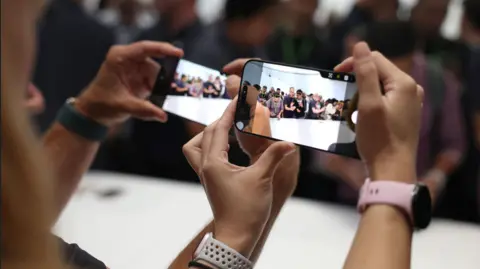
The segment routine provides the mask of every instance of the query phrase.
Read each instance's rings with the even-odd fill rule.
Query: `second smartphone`
[[[275,140],[281,140],[316,149],[354,158],[359,158],[356,148],[355,137],[356,110],[358,101],[357,88],[354,75],[349,73],[338,73],[331,71],[311,69],[257,60],[251,60],[244,65],[234,125],[239,131]]]

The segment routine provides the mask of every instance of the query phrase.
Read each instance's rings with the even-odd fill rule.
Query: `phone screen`
[[[226,89],[226,79],[228,78],[219,71],[200,65],[184,59],[177,59],[177,63],[171,62],[172,65],[166,65],[164,69],[171,70],[170,73],[166,71],[167,75],[171,74],[171,79],[166,82],[161,83],[157,82],[161,79],[160,74],[157,80],[156,86],[163,87],[158,92],[158,96],[164,96],[161,104],[157,103],[163,110],[189,120],[205,125],[211,124],[221,116],[231,100],[228,95]],[[154,90],[152,93],[152,97],[156,95]]]
[[[238,130],[256,135],[278,140],[288,141],[296,144],[343,155],[358,158],[355,145],[356,102],[358,98],[354,75],[349,73],[336,73],[331,71],[308,69],[255,60],[250,60],[244,67],[235,120],[235,125]]]

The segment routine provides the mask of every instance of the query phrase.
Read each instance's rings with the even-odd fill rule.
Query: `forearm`
[[[290,169],[293,167],[298,167],[300,158],[298,154],[294,154],[286,158],[280,165],[281,166],[276,172],[274,178],[274,194],[272,207],[270,217],[261,235],[255,245],[249,258],[255,265],[262,251],[271,230],[285,202],[293,193],[297,181],[298,169]],[[210,232],[214,233],[214,221],[211,221],[185,248],[172,263],[169,268],[172,269],[186,269],[188,264],[192,259],[195,251],[205,234]],[[288,163],[292,166],[281,165]],[[251,161],[255,162],[256,158]]]
[[[274,176],[274,194],[271,212],[269,219],[254,249],[250,258],[252,262],[256,263],[261,254],[261,253],[275,222],[288,198],[292,195],[295,189],[297,181],[299,169],[300,159],[298,152],[293,154],[282,161]]]
[[[410,259],[411,251],[412,231],[406,218],[401,211],[393,207],[386,205],[371,205],[363,214],[353,243],[343,269],[382,269],[386,268],[393,269],[405,269],[410,268]]]
[[[44,150],[46,154],[46,158],[50,161],[55,175],[55,180],[59,180],[56,185],[56,201],[57,215],[61,212],[68,202],[78,185],[82,177],[90,166],[98,150],[100,143],[87,140],[69,131],[58,123],[54,123],[43,139]]]
[[[410,268],[410,255],[411,249],[412,231],[407,219],[403,212],[392,206],[379,204],[370,206],[364,211],[353,243],[343,269],[382,269],[386,268],[393,269],[406,269]],[[383,158],[381,162],[377,162],[369,165],[368,169],[370,177],[372,181],[383,180],[387,180],[404,183],[405,179],[415,181],[415,166],[414,162],[415,158],[409,157],[411,155],[406,153],[399,157]]]

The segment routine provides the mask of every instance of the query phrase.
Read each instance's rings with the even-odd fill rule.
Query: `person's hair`
[[[464,7],[465,17],[472,25],[474,27],[478,30],[480,30],[480,0],[465,0],[463,4]]]
[[[278,4],[280,0],[227,0],[225,4],[224,11],[224,17],[226,21],[231,21],[239,19],[247,19],[252,17],[264,11],[269,8],[274,6]]]
[[[220,77],[218,76],[217,75],[215,79],[217,80],[220,80]]]
[[[243,85],[249,86],[252,84],[248,81],[246,79],[243,83]]]
[[[267,89],[267,85],[266,87],[265,85],[261,88],[266,89]]]
[[[276,91],[281,91],[281,89],[279,88],[277,88]]]
[[[274,97],[279,98],[280,96],[280,94],[279,93],[275,93],[274,96]]]
[[[182,80],[183,78],[187,78],[188,77],[184,74],[181,75]]]
[[[296,92],[296,94],[303,94],[303,91],[300,89],[299,88]]]
[[[261,90],[261,86],[257,84],[254,84],[256,85],[252,85],[259,91]]]
[[[375,22],[360,26],[352,31],[351,34],[364,41],[368,44],[371,49],[381,52],[386,58],[392,58],[405,56],[413,53],[416,45],[416,37],[414,29],[410,22],[402,21],[386,21],[382,22]]]

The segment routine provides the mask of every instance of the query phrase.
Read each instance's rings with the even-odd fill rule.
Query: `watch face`
[[[420,229],[425,229],[430,224],[432,213],[432,205],[430,193],[428,189],[425,185],[421,184],[417,184],[414,189],[412,203],[412,211],[414,223],[415,228]]]

